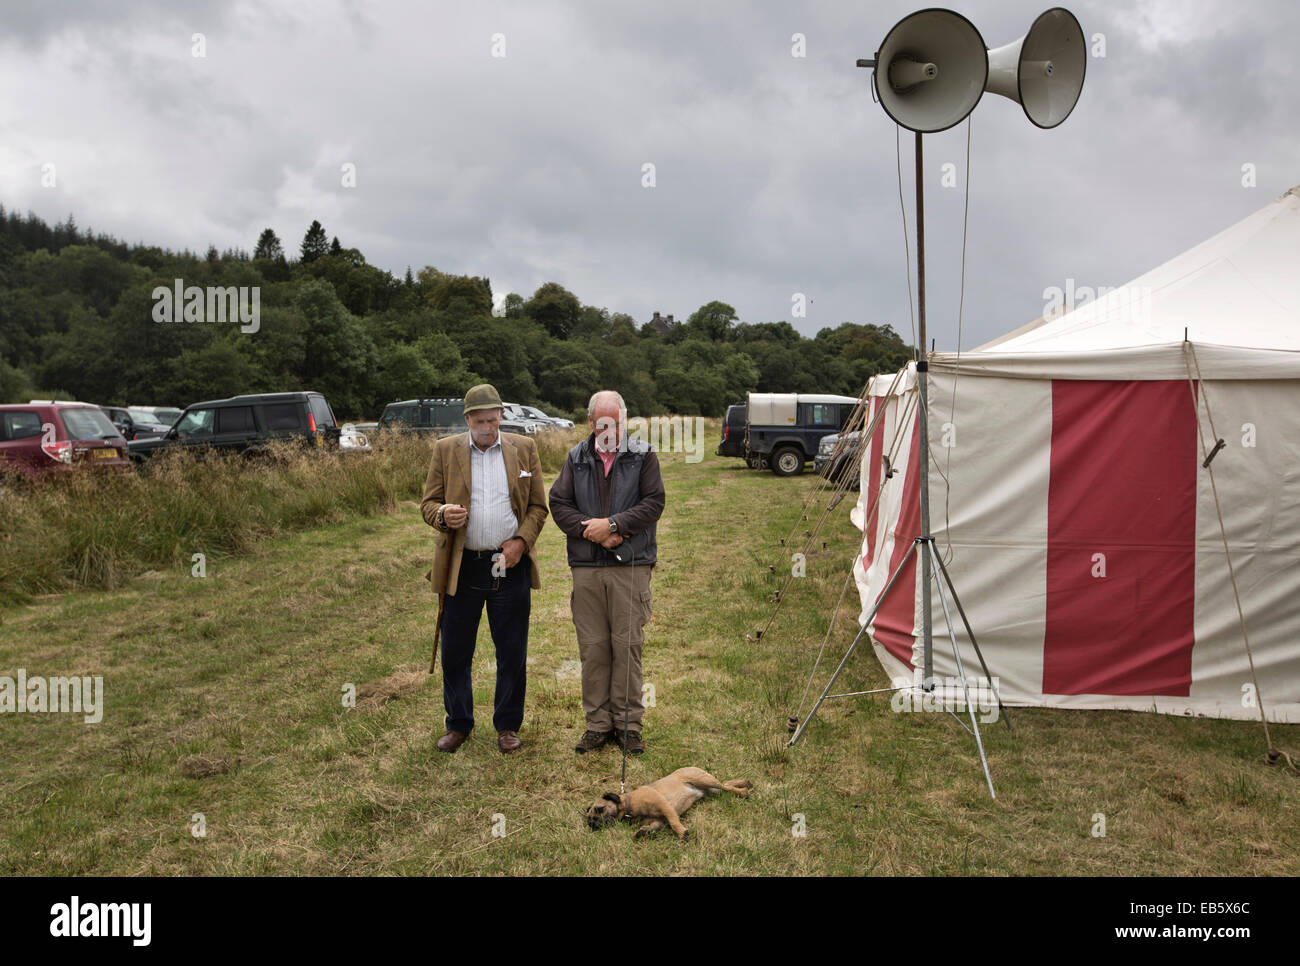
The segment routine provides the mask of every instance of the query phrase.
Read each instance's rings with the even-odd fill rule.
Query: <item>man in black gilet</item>
[[[650,575],[656,560],[656,523],[665,508],[665,493],[657,456],[645,441],[626,438],[626,407],[619,393],[604,390],[592,396],[588,408],[591,435],[570,451],[548,496],[552,517],[567,538],[567,551],[573,579],[571,606],[582,666],[582,699],[587,728],[575,749],[579,754],[599,749],[613,737],[629,754],[642,754],[641,722],[643,717],[641,652],[644,625],[651,617]]]

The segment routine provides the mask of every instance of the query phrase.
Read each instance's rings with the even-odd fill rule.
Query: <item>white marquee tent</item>
[[[1129,709],[1238,718],[1258,718],[1260,697],[1270,720],[1300,722],[1300,189],[1294,189],[1255,214],[1113,292],[1051,319],[1041,319],[969,353],[930,355],[929,425],[931,529],[1006,704]],[[863,455],[861,496],[852,516],[864,539],[854,570],[865,620],[919,529],[919,461],[916,373],[913,367],[870,381],[868,423],[880,414]],[[914,554],[868,629],[877,655],[890,676],[912,678],[920,664],[921,586]],[[932,600],[935,675],[957,675],[937,593]],[[1224,543],[1225,533],[1260,689],[1253,684]],[[979,665],[958,621],[957,634],[967,672]],[[1206,470],[1201,463],[1220,437],[1225,443]]]

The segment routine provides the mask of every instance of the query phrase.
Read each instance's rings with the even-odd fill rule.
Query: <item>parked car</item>
[[[127,457],[127,443],[100,408],[88,403],[59,401],[0,405],[0,466],[29,480],[37,480],[55,473],[94,467],[122,469],[131,466]]]
[[[362,451],[367,452],[371,451],[372,447],[365,432],[360,427],[364,424],[347,423],[342,425],[339,440],[339,449],[345,451]],[[374,427],[376,424],[366,423],[366,427]]]
[[[381,430],[405,431],[438,436],[449,435],[466,431],[467,427],[463,414],[464,398],[418,398],[394,402],[387,405],[377,424]],[[538,430],[537,422],[503,418],[500,424],[501,431],[525,435],[535,435]]]
[[[503,419],[510,422],[526,426],[530,424],[533,428],[532,433],[549,431],[559,428],[555,422],[548,418],[538,418],[527,414],[527,410],[531,408],[512,403],[505,403],[503,410]],[[537,409],[532,412],[539,412]]]
[[[161,451],[179,447],[207,449],[251,455],[267,452],[267,444],[276,439],[294,439],[318,447],[337,447],[341,433],[331,408],[322,394],[315,392],[286,392],[238,396],[197,403],[187,407],[174,425],[161,437],[133,441],[128,444],[131,458],[141,461]]]
[[[745,436],[746,460],[754,468],[771,468],[777,476],[791,476],[802,473],[806,462],[815,458],[820,441],[823,436],[841,429],[858,407],[859,401],[856,397],[820,394],[794,394],[750,393],[747,402],[747,420]]]
[[[815,472],[844,489],[857,489],[860,483],[861,443],[862,435],[860,431],[853,431],[843,435],[844,442],[840,446],[841,434],[832,434],[822,437],[814,463]]]
[[[155,422],[159,423],[169,428],[173,425],[183,412],[182,408],[172,407],[146,406],[131,406],[126,407],[131,410],[140,410],[151,414]]]
[[[550,427],[569,429],[573,429],[575,425],[573,421],[564,418],[548,416],[538,408],[514,403],[506,403],[506,416],[511,419],[520,421],[531,420]]]
[[[719,456],[743,458],[745,454],[745,431],[747,407],[746,403],[738,403],[729,406],[722,423],[722,436],[717,452]]]
[[[100,406],[121,434],[127,441],[165,435],[171,424],[162,424],[152,412],[134,407],[118,407]]]
[[[540,420],[548,420],[554,424],[559,428],[567,429],[571,429],[575,428],[575,423],[567,418],[548,416],[535,407],[527,406],[521,406],[525,414]]]

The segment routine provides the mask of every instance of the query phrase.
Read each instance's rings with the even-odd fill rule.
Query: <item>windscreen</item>
[[[60,415],[69,439],[78,440],[98,439],[120,437],[119,432],[106,415],[99,408],[68,408],[60,411]]]

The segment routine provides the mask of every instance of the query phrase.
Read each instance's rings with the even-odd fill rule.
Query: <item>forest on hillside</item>
[[[244,393],[314,389],[324,393],[341,419],[376,418],[388,401],[416,396],[459,396],[475,382],[492,382],[506,399],[569,415],[581,409],[595,388],[618,388],[634,414],[674,412],[716,416],[751,391],[816,391],[857,395],[870,375],[898,369],[911,352],[889,325],[844,323],[805,338],[787,321],[742,322],[728,303],[712,300],[675,324],[640,322],[623,313],[586,304],[558,283],[548,281],[529,296],[510,292],[496,311],[489,278],[448,274],[429,265],[398,279],[312,222],[296,251],[288,253],[272,228],[262,232],[251,254],[241,249],[176,252],[78,229],[73,217],[52,226],[30,212],[24,216],[0,206],[0,402],[24,401],[35,396],[86,400],[105,405],[178,405]],[[184,287],[256,290],[259,317],[255,332],[237,321],[175,311],[174,318],[160,322],[158,289],[173,290],[179,279]]]

